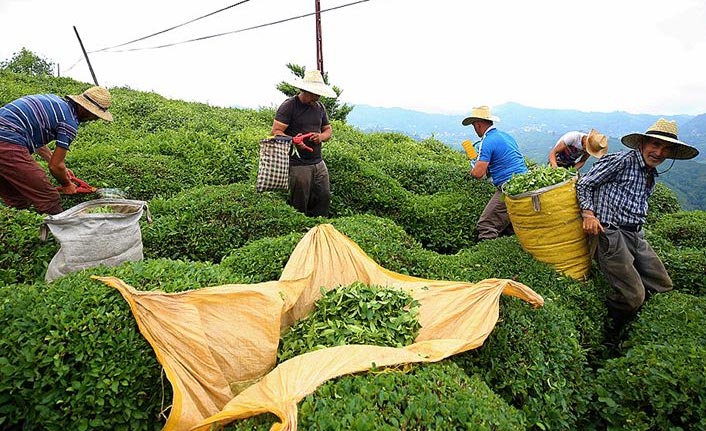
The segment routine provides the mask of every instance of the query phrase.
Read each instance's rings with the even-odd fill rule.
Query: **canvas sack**
[[[282,140],[274,138],[260,140],[260,152],[259,165],[256,188],[258,192],[281,189],[288,189],[289,171],[289,150],[291,146],[291,138],[288,140]]]
[[[113,267],[127,261],[138,261],[143,259],[143,246],[139,221],[145,211],[147,215],[147,220],[151,223],[151,216],[146,202],[137,200],[117,199],[98,199],[81,203],[59,214],[46,216],[42,227],[41,236],[45,241],[50,231],[59,243],[61,247],[49,264],[45,277],[46,281],[50,282],[72,272],[102,265]]]
[[[582,280],[587,277],[591,268],[591,255],[587,238],[582,227],[582,219],[576,195],[577,176],[561,183],[516,195],[504,195],[508,215],[521,246],[537,260],[550,264],[558,270],[575,279]]]

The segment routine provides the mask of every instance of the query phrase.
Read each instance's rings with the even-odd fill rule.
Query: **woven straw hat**
[[[675,144],[675,149],[674,153],[670,158],[683,160],[687,159],[691,159],[695,157],[699,154],[699,150],[679,140],[677,136],[678,132],[677,124],[675,120],[670,121],[660,117],[645,133],[633,133],[622,137],[621,140],[624,145],[630,148],[637,149],[645,138],[655,138],[664,142]]]
[[[466,126],[471,124],[475,121],[480,119],[489,121],[494,122],[499,121],[498,117],[492,115],[489,107],[487,106],[473,107],[470,116],[462,120],[462,125]]]
[[[108,110],[113,99],[107,89],[99,86],[93,86],[85,91],[80,95],[67,95],[67,97],[87,110],[98,117],[107,121],[113,121],[112,115]]]
[[[332,88],[325,83],[319,70],[313,69],[315,70],[306,70],[303,79],[296,78],[288,83],[295,87],[324,97],[335,98],[337,95]]]
[[[608,150],[607,137],[596,130],[592,128],[587,136],[585,148],[586,152],[592,156],[596,158],[600,158],[606,154]]]

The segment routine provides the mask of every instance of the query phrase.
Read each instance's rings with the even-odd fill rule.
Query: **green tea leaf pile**
[[[393,347],[402,347],[413,343],[419,331],[418,313],[419,303],[406,292],[356,282],[347,287],[340,287],[327,292],[322,290],[322,296],[317,302],[315,308],[310,315],[293,325],[281,338],[278,359],[281,362],[307,352],[333,346],[351,344],[363,344]]]
[[[553,168],[548,164],[543,166],[538,166],[525,173],[513,175],[511,179],[506,182],[503,186],[503,191],[508,195],[512,196],[540,189],[546,187],[561,183],[575,176],[577,172],[575,168]]]

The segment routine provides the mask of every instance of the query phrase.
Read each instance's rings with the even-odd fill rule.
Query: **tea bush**
[[[624,356],[609,360],[602,369],[599,369],[597,378],[598,392],[597,414],[608,429],[635,430],[706,429],[706,404],[703,400],[703,395],[706,384],[705,377],[706,349],[702,346],[690,343],[679,345],[666,345],[662,344],[644,345],[630,349]]]
[[[510,404],[524,412],[530,429],[576,429],[581,428],[593,391],[590,381],[591,373],[585,351],[580,347],[578,330],[572,322],[574,316],[558,303],[549,300],[541,309],[535,310],[514,298],[501,297],[501,317],[483,347],[452,357],[468,374],[478,374],[492,390]]]
[[[51,285],[21,285],[0,289],[2,308],[0,315],[3,331],[0,348],[3,352],[1,380],[0,415],[3,429],[87,430],[92,429],[157,430],[161,428],[159,417],[162,395],[159,365],[148,344],[140,334],[127,304],[117,291],[87,278],[85,274],[69,276]]]
[[[576,327],[581,345],[590,351],[596,351],[604,340],[603,323],[606,316],[604,301],[609,289],[601,275],[593,272],[590,280],[585,282],[578,281],[559,273],[550,265],[538,261],[520,247],[516,236],[509,236],[490,241],[483,241],[472,247],[459,253],[456,258],[447,260],[444,265],[447,269],[458,268],[456,272],[461,279],[475,281],[491,278],[502,278],[516,280],[528,286],[544,297],[546,301],[564,309],[563,313],[568,313],[572,316],[570,320]]]
[[[706,211],[681,211],[674,213],[664,215],[651,226],[651,230],[657,235],[664,237],[671,244],[677,247],[686,247],[698,249],[702,249],[706,248]]]
[[[695,248],[675,245],[668,236],[679,236],[678,228],[673,229],[669,227],[665,229],[661,224],[655,226],[655,230],[646,230],[646,237],[664,264],[673,282],[675,288],[680,290],[698,295],[706,295],[706,280],[704,276],[706,272],[706,247]],[[677,243],[688,244],[696,244],[700,243],[699,234],[700,226],[696,226],[693,238],[687,237],[676,239]],[[677,221],[678,226],[681,221]]]
[[[631,324],[629,334],[622,347],[627,349],[636,346],[654,344],[684,344],[688,342],[692,342],[706,347],[706,297],[697,297],[681,291],[674,290],[652,296],[641,309],[635,322]]]
[[[241,247],[250,241],[267,237],[275,237],[295,232],[304,232],[317,224],[317,220],[305,216],[286,204],[279,195],[272,193],[257,193],[252,184],[239,183],[225,186],[210,186],[196,187],[183,192],[169,199],[155,199],[150,202],[150,208],[155,221],[150,224],[143,222],[142,228],[145,256],[218,262],[234,249]]]
[[[377,167],[361,160],[361,149],[337,141],[330,144],[326,144],[324,157],[331,177],[331,186],[332,198],[330,212],[330,217],[339,217],[359,213],[367,213],[396,219],[399,212],[400,202],[404,201],[409,193],[400,185],[398,181],[387,175]]]
[[[609,427],[631,430],[656,429],[704,429],[706,425],[706,399],[702,396],[706,382],[706,298],[699,298],[675,291],[655,295],[642,307],[637,319],[630,327],[628,338],[621,347],[626,351],[625,356],[608,360],[603,368],[598,370],[596,414]]]
[[[491,188],[488,183],[476,183],[469,186],[467,190],[451,193],[440,193],[433,195],[413,195],[402,204],[402,209],[398,223],[405,227],[407,231],[427,248],[440,253],[454,253],[477,242],[476,222],[492,194]]]
[[[301,401],[298,408],[298,429],[305,430],[349,431],[378,430],[390,431],[403,430],[414,431],[437,430],[526,430],[523,414],[507,404],[499,397],[476,375],[467,376],[454,362],[443,361],[431,364],[419,364],[397,370],[389,369],[341,377],[325,383]],[[266,414],[233,422],[225,426],[224,430],[248,430],[267,431],[277,419],[274,415]]]
[[[681,206],[678,201],[675,193],[661,182],[657,182],[654,189],[653,193],[648,200],[648,206],[647,223],[648,225],[653,223],[660,219],[664,215],[678,212],[682,210]]]
[[[160,289],[168,293],[242,281],[235,278],[233,274],[217,266],[202,263],[154,260],[124,264],[116,268],[96,268],[71,274],[49,284],[41,283],[0,287],[0,324],[3,328],[3,336],[0,340],[0,425],[3,429],[87,430],[92,429],[140,430],[157,430],[162,428],[162,412],[171,402],[171,391],[151,348],[140,333],[129,307],[118,291],[90,278],[91,274],[116,276],[139,290]]]
[[[33,211],[9,208],[0,204],[0,285],[19,283],[32,283],[39,280],[43,280],[48,264],[59,248],[53,238],[49,238],[46,242],[40,240],[39,236],[40,228],[45,217]]]
[[[442,192],[451,192],[460,191],[467,187],[470,180],[467,165],[463,164],[448,164],[415,159],[388,158],[378,162],[387,174],[397,179],[402,187],[411,192],[417,194],[429,195]]]
[[[222,260],[220,265],[247,279],[254,283],[278,280],[291,254],[304,235],[305,234],[297,232],[276,237],[269,237],[251,241],[242,247],[234,250]]]

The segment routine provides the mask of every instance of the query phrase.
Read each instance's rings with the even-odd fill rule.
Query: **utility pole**
[[[99,85],[95,74],[93,69],[86,51],[81,40],[81,39],[75,26],[73,26],[76,35],[87,63],[92,76],[94,82],[97,87]]]
[[[322,40],[321,27],[320,4],[320,0],[315,0],[315,8],[316,16],[315,14],[316,28],[316,38],[317,60],[317,68],[323,76],[324,72],[323,59]]]

